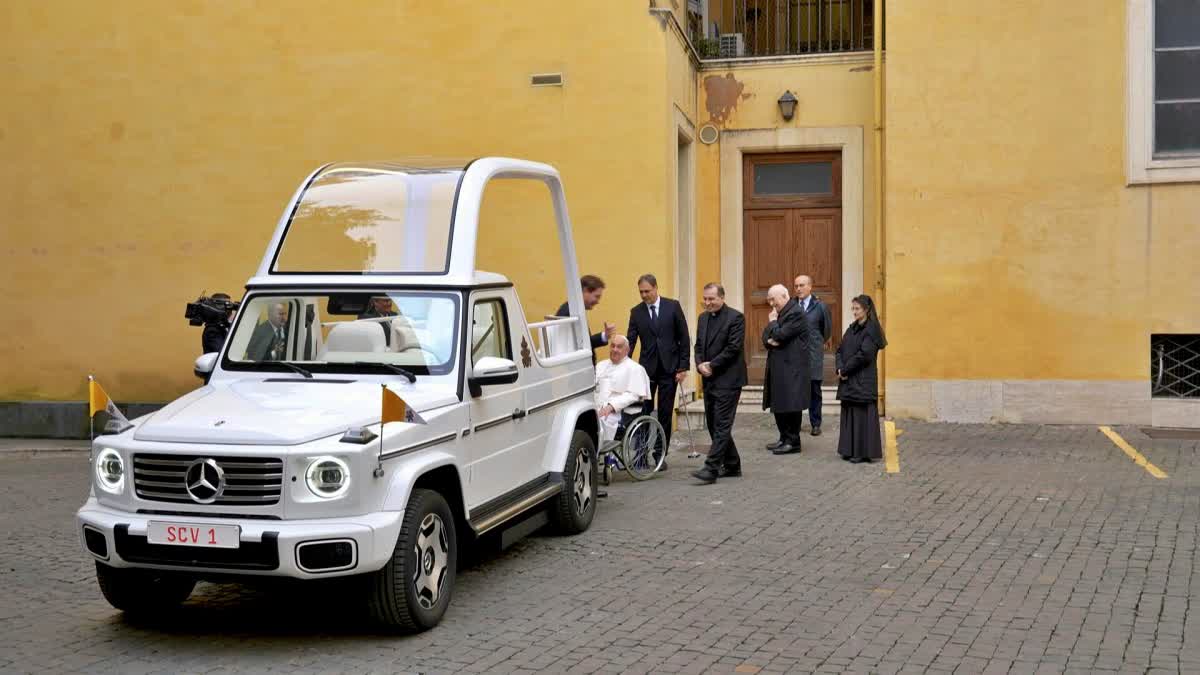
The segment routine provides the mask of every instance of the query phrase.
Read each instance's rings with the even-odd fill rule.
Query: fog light
[[[106,492],[113,494],[119,494],[123,492],[124,482],[124,469],[122,457],[118,452],[110,448],[105,448],[98,453],[94,461],[95,474],[98,486]]]
[[[348,465],[342,460],[335,457],[326,456],[315,459],[309,466],[306,472],[306,482],[311,492],[315,495],[322,498],[331,499],[342,496],[348,488],[350,481],[350,475]]]
[[[83,527],[85,543],[88,550],[96,556],[102,559],[108,559],[108,547],[106,538],[103,533],[89,527]]]
[[[297,564],[302,570],[311,572],[328,571],[351,568],[356,564],[354,542],[350,540],[333,540],[328,541],[300,543],[297,547]]]

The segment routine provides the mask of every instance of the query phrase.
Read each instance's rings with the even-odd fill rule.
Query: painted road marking
[[[885,434],[886,442],[884,450],[886,473],[899,473],[899,460],[897,442],[897,438],[898,432],[893,421],[885,421]]]
[[[1142,467],[1154,477],[1160,479],[1166,478],[1167,474],[1150,462],[1139,452],[1124,440],[1123,438],[1110,428],[1106,426],[1099,426],[1099,431],[1105,435],[1119,448],[1137,464]]]

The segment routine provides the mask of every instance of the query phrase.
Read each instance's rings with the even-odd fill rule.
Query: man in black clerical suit
[[[699,316],[695,349],[695,360],[702,379],[705,416],[712,444],[704,466],[691,475],[704,484],[713,483],[719,477],[738,477],[742,475],[741,460],[732,436],[732,429],[742,388],[747,384],[747,372],[744,355],[745,319],[742,313],[726,305],[724,289],[719,283],[708,283],[703,290],[704,312]]]
[[[689,367],[690,340],[686,321],[680,302],[659,295],[656,277],[652,274],[644,274],[638,280],[638,287],[642,302],[631,308],[627,334],[631,354],[640,337],[642,346],[638,361],[646,371],[650,381],[651,399],[645,402],[645,413],[657,410],[657,417],[665,432],[665,447],[669,448],[671,439],[673,410],[677,387],[686,377]]]

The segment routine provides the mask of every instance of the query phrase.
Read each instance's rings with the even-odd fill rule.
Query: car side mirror
[[[518,378],[518,371],[516,363],[511,360],[497,357],[482,357],[474,364],[472,376],[468,380],[469,389],[472,396],[480,396],[482,386],[509,384],[516,382]]]
[[[218,352],[211,352],[202,355],[196,359],[194,366],[194,374],[206,383],[209,379],[216,365],[219,354]]]

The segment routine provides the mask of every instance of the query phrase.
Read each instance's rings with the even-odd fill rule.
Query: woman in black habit
[[[843,459],[852,463],[869,462],[882,457],[882,450],[877,403],[877,353],[887,345],[882,326],[878,319],[872,299],[864,294],[853,298],[851,306],[854,322],[847,328],[836,353],[836,365],[838,380],[837,398],[841,403],[840,433],[838,452]]]

